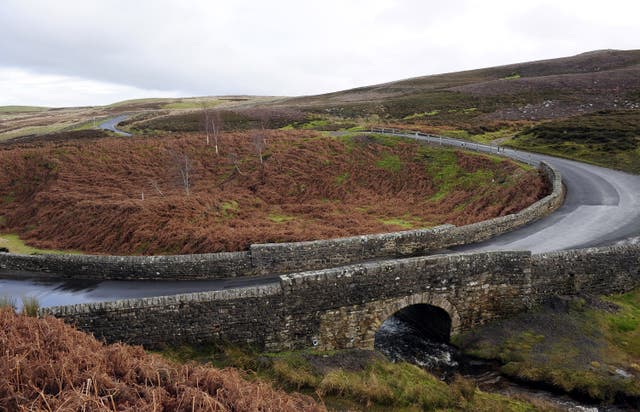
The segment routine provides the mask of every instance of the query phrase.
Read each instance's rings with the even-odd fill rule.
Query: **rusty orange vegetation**
[[[326,409],[309,397],[298,394],[288,394],[263,382],[249,382],[235,369],[219,369],[193,364],[176,364],[154,354],[147,354],[142,348],[120,344],[106,345],[55,318],[38,319],[16,314],[12,309],[0,308],[0,410],[7,411],[59,410],[72,411],[259,411],[322,411]]]
[[[525,170],[509,160],[501,161],[448,149],[446,163],[436,152],[409,141],[387,142],[364,136],[349,138],[328,138],[311,131],[264,131],[265,145],[262,165],[255,147],[255,131],[222,134],[219,154],[198,134],[174,134],[155,137],[109,138],[87,141],[66,141],[7,147],[0,151],[0,231],[19,233],[28,243],[41,248],[70,249],[96,253],[141,254],[201,253],[242,250],[252,243],[311,240],[430,226],[446,223],[466,224],[518,211],[546,194],[546,184],[535,170]]]

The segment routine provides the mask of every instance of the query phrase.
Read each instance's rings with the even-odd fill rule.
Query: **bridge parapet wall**
[[[640,284],[640,245],[622,245],[606,247],[571,250],[533,255],[532,262],[532,286],[533,294],[539,302],[550,295],[596,294],[594,295],[621,293],[628,291]]]
[[[83,279],[156,280],[203,279],[251,276],[257,274],[252,265],[250,253],[246,252],[226,252],[226,253],[161,256],[126,256],[53,254],[25,255],[0,253],[0,269],[43,274],[49,274],[57,276]]]
[[[156,348],[169,344],[197,343],[210,342],[215,340],[249,344],[267,348],[275,347],[282,348],[287,341],[280,336],[281,331],[285,329],[282,322],[283,305],[281,287],[277,283],[266,286],[159,297],[81,304],[40,309],[40,315],[52,315],[63,319],[81,329],[109,342],[121,341]]]
[[[59,317],[108,341],[122,341],[154,347],[171,344],[217,341],[250,344],[271,350],[317,347],[328,349],[356,347],[372,348],[374,332],[388,316],[408,305],[424,303],[442,307],[453,319],[454,333],[471,329],[476,325],[524,311],[554,296],[585,293],[606,294],[626,291],[640,284],[640,245],[565,251],[536,255],[525,252],[497,252],[427,256],[372,262],[336,268],[282,275],[278,282],[263,286],[201,293],[45,308],[39,313]]]
[[[394,308],[407,302],[439,303],[457,320],[454,324],[455,332],[466,330],[489,320],[525,310],[529,305],[531,252],[491,252],[478,254],[458,254],[410,258],[369,263],[339,268],[280,276],[285,298],[286,311],[297,314],[298,321],[288,325],[294,336],[305,337],[294,344],[304,348],[312,343],[324,349],[352,348],[373,348],[374,333]]]

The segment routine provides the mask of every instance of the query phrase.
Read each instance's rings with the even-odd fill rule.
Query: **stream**
[[[471,358],[462,355],[458,349],[450,344],[430,340],[415,326],[396,317],[392,316],[384,322],[376,334],[375,339],[375,349],[383,354],[393,362],[404,361],[420,366],[445,381],[452,379],[456,373],[474,381],[481,390],[509,396],[518,396],[528,399],[537,399],[545,401],[564,410],[574,412],[609,412],[628,411],[633,410],[620,405],[610,405],[590,404],[574,399],[568,395],[547,390],[511,379],[500,373],[498,363]]]

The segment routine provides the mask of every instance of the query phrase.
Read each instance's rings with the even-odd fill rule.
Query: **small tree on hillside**
[[[216,155],[220,154],[219,153],[219,136],[221,132],[223,124],[223,120],[220,112],[207,107],[203,105],[203,120],[206,137],[206,144],[209,145],[212,137],[214,141]]]
[[[253,144],[260,161],[262,168],[264,163],[263,158],[263,152],[266,147],[266,144],[263,130],[259,130],[254,133],[253,138]]]
[[[182,179],[183,187],[187,196],[191,195],[190,194],[190,182],[191,168],[192,168],[190,159],[189,159],[188,155],[184,154],[181,163],[180,168],[180,172]]]
[[[190,194],[191,177],[192,167],[192,163],[188,155],[185,153],[180,154],[173,152],[171,156],[175,165],[178,170],[179,179],[180,185],[184,190],[186,195],[189,196]]]

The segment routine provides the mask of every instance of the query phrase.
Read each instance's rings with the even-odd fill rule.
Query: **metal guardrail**
[[[463,149],[492,154],[506,157],[529,164],[538,168],[541,162],[534,159],[531,153],[520,151],[499,146],[488,145],[470,141],[439,135],[424,133],[417,131],[392,128],[371,128],[370,133],[388,134],[406,137],[450,146],[458,147]]]

